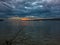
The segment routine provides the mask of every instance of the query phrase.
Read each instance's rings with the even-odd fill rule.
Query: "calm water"
[[[43,44],[44,45],[49,45],[47,44],[52,45],[60,45],[59,41],[60,43],[60,21],[27,21],[13,20],[6,20],[1,22],[0,23],[0,41],[11,40],[12,39],[16,36],[17,37],[13,40],[16,41],[18,41],[20,38],[30,40],[37,42],[42,42]],[[16,33],[18,32],[18,34]],[[15,35],[17,34],[17,36]],[[19,31],[20,31],[20,32],[19,33]],[[18,44],[17,43],[17,45],[18,45]]]

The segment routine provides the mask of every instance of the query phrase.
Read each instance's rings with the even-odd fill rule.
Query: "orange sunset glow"
[[[21,20],[25,20],[23,21],[28,20],[32,20],[28,18],[21,18]]]

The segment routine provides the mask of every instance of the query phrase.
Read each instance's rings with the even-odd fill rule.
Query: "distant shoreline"
[[[0,21],[4,21],[4,19],[0,19]]]
[[[60,21],[60,18],[56,18],[50,19],[46,18],[48,19],[38,19],[26,20],[21,20],[24,21],[48,21],[48,20],[52,21],[57,20],[55,21]],[[5,19],[0,19],[0,21],[3,21],[7,19]],[[11,18],[11,20],[12,20],[12,19]],[[15,19],[14,18],[14,20],[15,20]],[[19,19],[18,18],[18,20],[19,20]]]

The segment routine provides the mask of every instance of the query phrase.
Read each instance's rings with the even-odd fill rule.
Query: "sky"
[[[12,16],[16,16],[16,15],[21,17],[28,16],[32,16],[45,17],[60,17],[60,0],[0,0],[0,17],[7,17]]]

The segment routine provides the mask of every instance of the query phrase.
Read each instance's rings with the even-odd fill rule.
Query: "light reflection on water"
[[[22,32],[20,32],[18,36],[20,36],[20,34],[25,36],[28,35],[32,38],[32,40],[38,41],[41,40],[41,41],[46,40],[50,40],[51,42],[51,39],[53,43],[53,40],[59,41],[58,40],[60,41],[59,38],[60,40],[60,21],[27,21],[13,20],[7,20],[3,22],[0,22],[0,39],[9,40],[13,38],[14,35],[15,37],[15,35],[19,30],[22,30]],[[21,28],[22,28],[23,29],[21,29]]]

